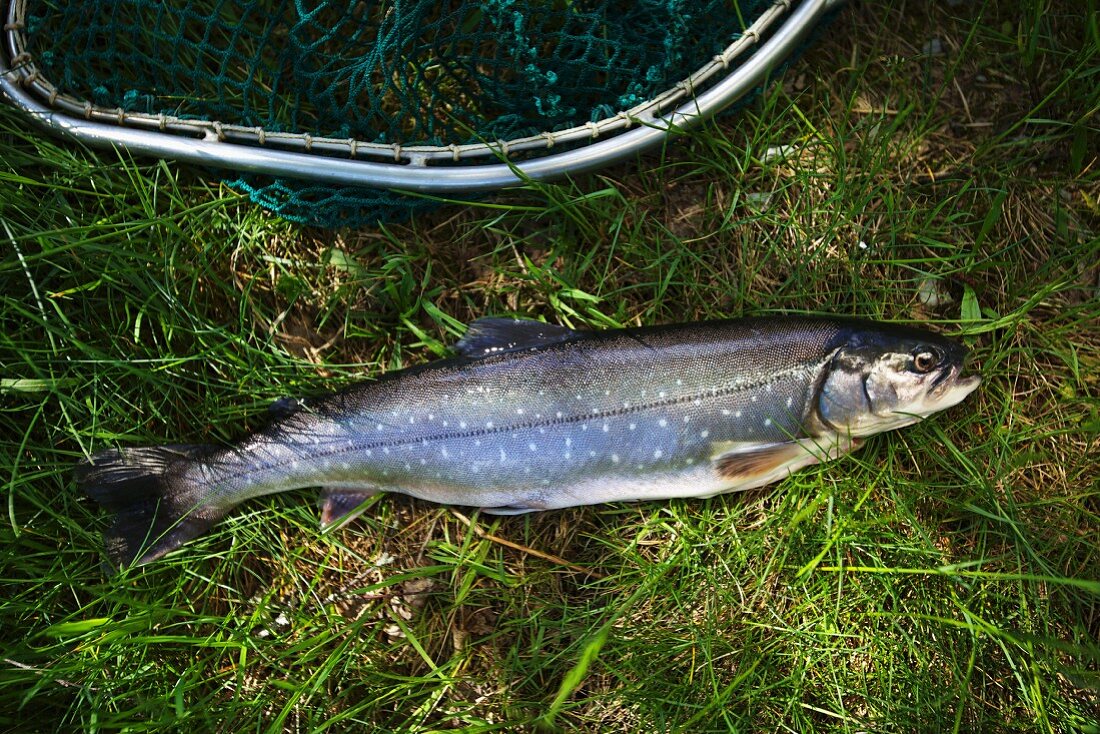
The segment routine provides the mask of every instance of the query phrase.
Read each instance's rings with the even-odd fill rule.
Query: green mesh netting
[[[605,0],[493,0],[462,2],[327,0],[84,0],[80,2],[28,3],[27,44],[43,75],[62,91],[111,109],[203,119],[281,131],[385,143],[448,145],[507,139],[565,129],[613,115],[670,88],[723,49],[771,3],[766,0],[644,0],[636,2]],[[329,226],[394,218],[426,203],[387,192],[249,175],[232,178],[230,184],[288,219]]]

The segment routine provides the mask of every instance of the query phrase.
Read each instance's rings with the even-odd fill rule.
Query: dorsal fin
[[[272,402],[268,407],[268,412],[271,417],[276,419],[285,418],[301,410],[304,406],[304,401],[289,396],[279,398]]]
[[[482,358],[511,352],[535,349],[551,344],[563,342],[577,337],[579,333],[566,327],[531,320],[489,317],[478,319],[469,324],[466,335],[455,345],[455,349],[463,356],[471,358]]]

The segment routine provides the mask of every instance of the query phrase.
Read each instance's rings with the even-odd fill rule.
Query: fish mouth
[[[908,426],[919,422],[935,414],[959,404],[981,384],[981,377],[974,375],[960,378],[961,366],[953,366],[940,375],[925,393],[924,399],[904,410],[894,411],[894,420],[887,429],[880,428],[874,432]]]
[[[936,393],[945,382],[953,377],[957,377],[961,369],[955,365],[952,365],[940,370],[940,374],[936,376],[927,391],[931,394]]]
[[[949,369],[945,369],[942,374],[937,377],[928,390],[928,394],[934,407],[934,411],[944,410],[959,403],[979,387],[982,381],[981,377],[977,375],[961,376],[962,365],[952,365]]]

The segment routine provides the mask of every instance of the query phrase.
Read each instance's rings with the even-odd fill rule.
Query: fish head
[[[917,423],[932,414],[956,405],[977,388],[982,378],[962,374],[968,351],[962,344],[940,335],[916,328],[869,326],[853,327],[843,338],[827,367],[818,391],[816,405],[818,418],[834,431],[854,437],[867,436]]]

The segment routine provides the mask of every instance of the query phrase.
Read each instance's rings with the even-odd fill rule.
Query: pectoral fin
[[[836,458],[859,447],[862,443],[857,439],[838,436],[829,437],[809,438],[769,444],[735,443],[730,442],[715,444],[712,460],[716,470],[722,477],[744,488],[760,486],[784,478],[787,474],[809,465]]]
[[[369,498],[378,493],[378,490],[362,489],[348,489],[336,487],[327,487],[322,489],[321,526],[323,530],[330,530],[344,525],[358,517],[366,508],[365,503]]]

